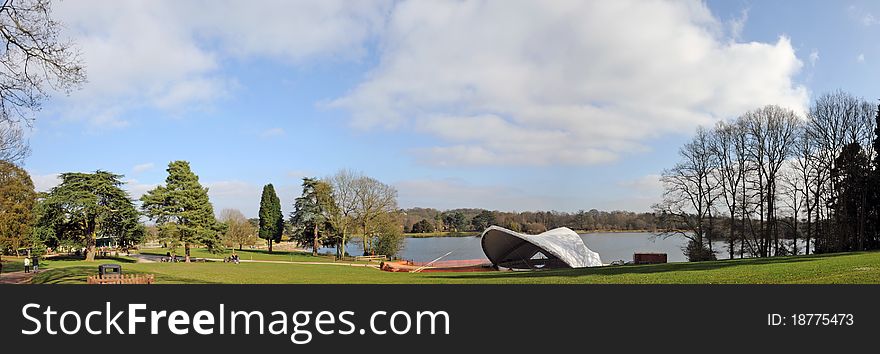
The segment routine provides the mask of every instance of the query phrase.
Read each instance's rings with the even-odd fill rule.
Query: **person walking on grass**
[[[25,257],[23,263],[24,261],[24,269],[25,273],[30,273],[31,261],[30,257]]]
[[[35,273],[35,275],[38,271],[39,265],[39,256],[33,256],[32,261],[32,263],[33,273]]]

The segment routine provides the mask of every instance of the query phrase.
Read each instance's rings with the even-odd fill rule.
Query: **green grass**
[[[11,272],[20,271],[24,270],[23,257],[7,256],[2,256],[2,272],[4,273]]]
[[[459,283],[472,284],[527,283],[579,284],[583,283],[650,284],[714,283],[743,284],[826,283],[880,283],[880,252],[857,253],[803,256],[692,263],[675,263],[656,265],[640,265],[531,272],[430,273],[393,273],[367,268],[332,265],[318,265],[251,263],[232,264],[222,263],[131,263],[131,259],[117,257],[116,262],[122,262],[125,273],[150,273],[156,275],[158,283],[341,283],[345,284],[368,283],[388,284],[397,283]],[[61,259],[42,261],[44,271],[35,276],[33,282],[43,284],[66,283],[83,283],[86,277],[96,273],[97,265],[110,262],[106,260],[87,262],[79,260]]]
[[[243,249],[235,251],[242,260],[257,260],[311,262],[333,262],[333,257],[315,257],[310,254],[312,253],[293,251],[274,251],[270,253],[266,250]],[[190,253],[193,258],[211,258],[220,259],[225,258],[232,254],[232,250],[227,250],[217,253],[212,253],[203,248],[193,248]],[[164,248],[158,248],[154,249],[144,249],[140,250],[140,254],[147,254],[164,256],[171,250]],[[180,258],[184,253],[183,248],[176,249],[176,253]]]

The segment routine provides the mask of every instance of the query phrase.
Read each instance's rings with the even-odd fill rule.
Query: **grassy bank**
[[[173,264],[165,263],[134,263],[134,259],[118,258],[112,261],[121,262],[126,273],[151,273],[156,275],[158,283],[342,283],[346,284],[365,283],[389,284],[394,283],[458,283],[481,284],[514,283],[589,284],[669,284],[702,283],[758,284],[811,283],[880,283],[880,252],[819,255],[690,263],[675,263],[656,265],[642,265],[531,272],[431,273],[391,273],[369,268],[328,265],[245,263],[238,264],[216,263]],[[34,283],[50,284],[61,283],[84,283],[86,276],[95,274],[97,265],[109,262],[105,260],[89,262],[79,260],[60,259],[42,261],[43,271],[33,279]]]

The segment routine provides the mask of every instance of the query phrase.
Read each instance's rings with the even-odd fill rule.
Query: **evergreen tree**
[[[866,248],[866,238],[865,221],[867,214],[866,198],[867,194],[866,188],[869,175],[870,163],[860,144],[852,143],[845,146],[842,152],[835,160],[835,166],[832,170],[832,176],[838,197],[830,203],[834,211],[834,216],[837,226],[837,235],[826,235],[824,242],[817,244],[817,252],[833,252],[862,250]]]
[[[281,241],[283,230],[283,216],[279,199],[272,184],[267,184],[263,188],[259,212],[259,237],[266,240],[268,245],[268,251],[272,253],[272,245]]]
[[[194,245],[202,244],[213,250],[218,243],[220,226],[215,218],[212,204],[210,202],[207,189],[200,184],[198,176],[191,171],[189,163],[185,161],[174,161],[169,164],[165,187],[161,185],[141,196],[143,210],[148,217],[158,223],[160,234],[170,235],[171,239],[184,245],[186,262],[190,262],[190,248]]]
[[[482,231],[486,229],[490,226],[495,224],[496,222],[495,216],[493,212],[486,210],[482,210],[478,215],[474,216],[471,223],[474,227],[476,231]]]
[[[295,200],[295,209],[291,216],[291,221],[297,231],[296,234],[297,240],[302,244],[307,244],[311,243],[313,255],[317,255],[317,251],[323,240],[331,236],[332,226],[330,223],[330,219],[334,212],[335,204],[332,193],[332,188],[327,182],[314,178],[303,178],[302,189],[302,195]]]
[[[60,176],[62,182],[48,193],[44,201],[44,206],[55,221],[56,233],[75,240],[86,246],[86,261],[93,261],[95,256],[96,239],[98,235],[120,239],[138,231],[138,214],[126,191],[121,189],[121,175],[103,171],[97,171],[93,173],[65,173]]]

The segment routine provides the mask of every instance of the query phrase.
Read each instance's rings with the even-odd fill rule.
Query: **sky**
[[[572,211],[592,209],[646,211],[662,196],[659,174],[677,161],[677,150],[699,125],[710,125],[769,103],[803,111],[814,96],[839,88],[873,101],[878,97],[876,78],[880,77],[880,3],[873,1],[388,1],[75,1],[55,3],[53,16],[65,25],[63,35],[78,45],[89,81],[72,94],[56,93],[38,114],[28,134],[33,154],[23,163],[40,191],[58,184],[58,172],[106,170],[122,174],[133,199],[164,181],[169,161],[187,160],[209,192],[215,211],[233,207],[255,218],[263,184],[273,183],[288,214],[304,176],[326,177],[343,168],[357,171],[397,187],[400,207],[477,208],[510,211],[543,210]]]

